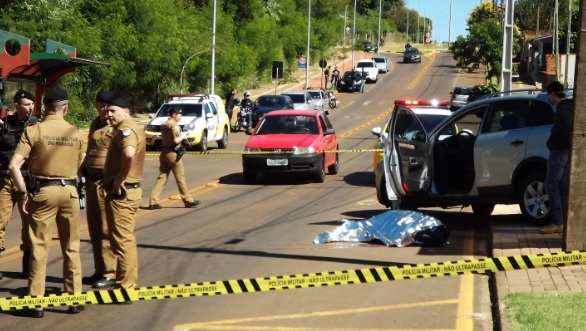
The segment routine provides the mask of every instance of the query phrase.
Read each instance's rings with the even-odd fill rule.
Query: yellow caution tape
[[[277,153],[274,151],[260,151],[256,152],[234,151],[224,151],[212,150],[214,151],[191,152],[187,152],[183,155],[240,155],[245,154],[264,155],[268,154],[275,155],[279,155],[294,154],[294,151],[281,151]],[[349,150],[328,150],[322,152],[324,153],[353,153],[376,152],[383,152],[383,149],[353,149]],[[147,152],[146,155],[159,155],[161,152]]]
[[[291,275],[198,283],[156,286],[127,289],[100,290],[71,294],[52,294],[45,296],[31,296],[0,298],[0,311],[4,311],[74,305],[119,303],[129,301],[171,299],[177,298],[222,295],[292,289],[369,283],[434,277],[453,276],[468,274],[486,274],[504,271],[586,264],[586,251],[573,251],[553,253],[454,261],[424,264],[410,264],[397,266]]]

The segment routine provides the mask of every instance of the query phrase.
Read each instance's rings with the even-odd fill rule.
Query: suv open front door
[[[384,153],[384,163],[386,186],[388,198],[393,202],[409,195],[427,192],[429,187],[429,167],[427,134],[423,126],[415,114],[406,108],[399,107],[395,107],[390,123],[389,135],[385,142]]]

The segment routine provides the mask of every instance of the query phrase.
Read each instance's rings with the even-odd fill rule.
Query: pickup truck
[[[367,72],[367,81],[375,82],[375,84],[378,80],[378,77],[379,71],[375,61],[371,59],[364,59],[357,61],[357,62],[355,66],[355,71],[360,72],[363,70]]]

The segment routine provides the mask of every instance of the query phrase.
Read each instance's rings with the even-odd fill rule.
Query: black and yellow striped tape
[[[171,299],[177,298],[233,294],[316,287],[382,282],[411,279],[462,275],[467,274],[486,274],[504,271],[573,265],[586,264],[586,251],[565,252],[455,261],[424,264],[412,264],[397,266],[303,274],[288,275],[246,279],[147,287],[128,289],[119,289],[92,291],[73,294],[52,294],[45,296],[31,296],[0,298],[0,311],[19,310],[29,308],[41,308],[72,305],[77,304],[105,304],[129,301]]]
[[[265,154],[278,155],[293,154],[293,151],[280,151],[278,154],[273,151],[245,152],[246,151],[227,151],[213,150],[211,151],[201,151],[203,152],[191,151],[187,152],[183,155],[230,155],[253,154]],[[378,152],[382,153],[384,149],[350,149],[348,150],[327,150],[322,153],[355,153],[374,152]],[[150,155],[158,155],[161,153],[157,151],[150,151],[145,154]]]

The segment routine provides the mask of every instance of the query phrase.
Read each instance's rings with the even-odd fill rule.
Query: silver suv
[[[525,218],[537,223],[548,223],[550,215],[548,197],[544,189],[547,159],[549,154],[546,144],[554,119],[554,108],[544,93],[524,92],[520,94],[491,97],[473,102],[461,108],[428,133],[408,108],[396,107],[390,122],[389,139],[385,140],[383,168],[376,184],[379,202],[394,209],[414,209],[418,207],[444,207],[470,205],[476,215],[490,215],[496,204],[519,204]]]
[[[329,103],[329,99],[325,90],[320,88],[321,89],[308,89],[303,91],[309,93],[312,98],[315,110],[320,110],[324,111],[326,115],[329,115],[330,108]]]

